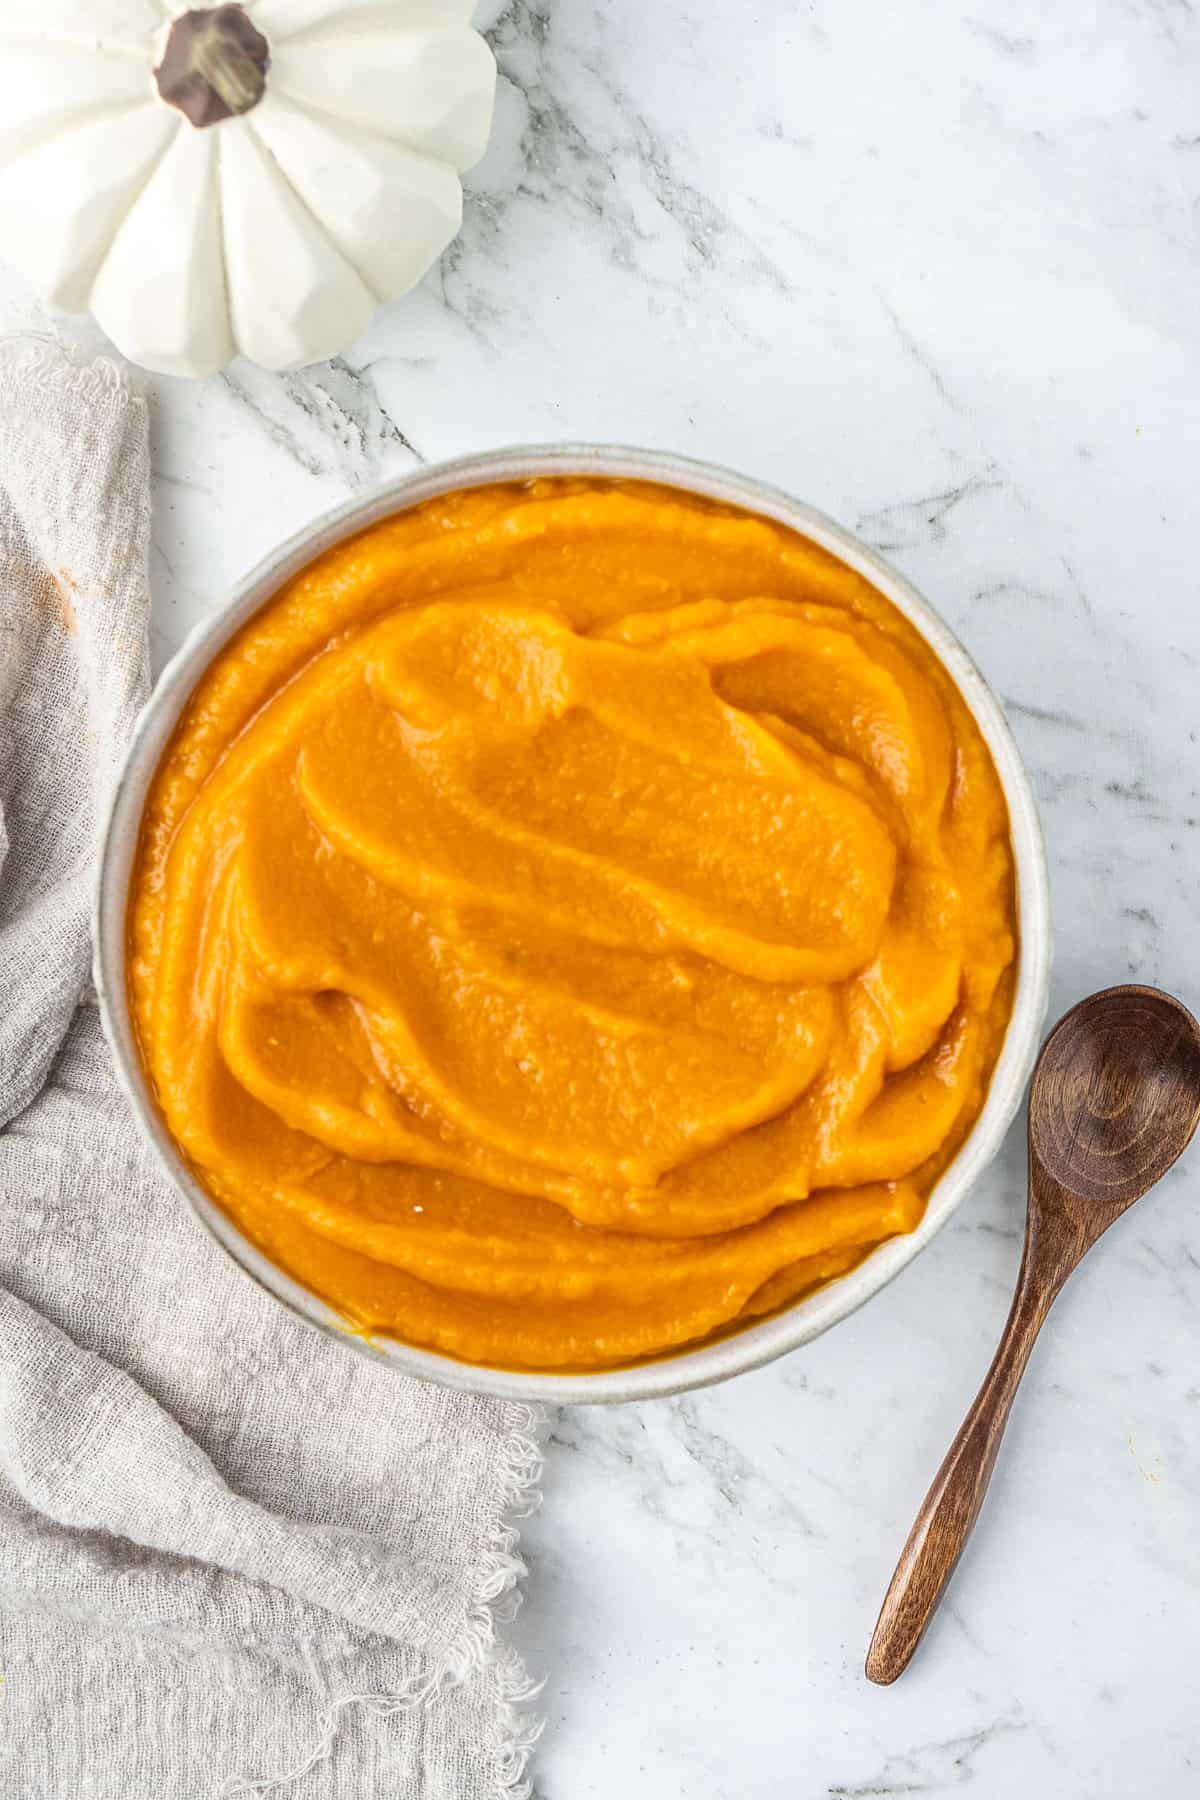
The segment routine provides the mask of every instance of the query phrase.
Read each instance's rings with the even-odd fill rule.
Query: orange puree
[[[948,675],[915,631],[864,579],[800,536],[754,517],[661,488],[575,478],[461,491],[385,521],[324,554],[288,584],[216,659],[197,687],[153,782],[131,896],[131,1003],[158,1106],[201,1181],[262,1251],[355,1322],[466,1360],[551,1370],[612,1367],[732,1329],[847,1269],[882,1239],[914,1228],[928,1190],[978,1113],[1009,1015],[1016,929],[1006,807],[986,746]]]

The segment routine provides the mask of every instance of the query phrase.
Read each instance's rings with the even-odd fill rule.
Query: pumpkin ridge
[[[0,134],[0,170],[10,169],[27,155],[35,154],[60,136],[77,131],[107,119],[114,120],[140,111],[149,104],[148,99],[100,102],[45,117],[17,133],[7,143]]]
[[[334,131],[342,133],[352,142],[356,138],[372,143],[400,148],[409,154],[436,167],[446,165],[447,159],[415,144],[408,138],[379,131],[362,125],[342,114],[338,114],[307,99],[302,99],[281,84],[272,96],[274,100],[309,116],[314,122]]]
[[[163,148],[154,159],[111,231],[107,248],[88,278],[89,306],[91,294],[125,224],[153,180],[163,156],[167,154],[181,126],[177,126]]]
[[[278,58],[272,69],[273,93],[284,96],[292,103],[312,107],[314,114],[334,121],[449,164],[461,176],[479,161],[484,150],[474,148],[466,155],[437,143],[440,124],[433,126],[435,142],[419,142],[392,110],[385,125],[377,117],[369,127],[364,123],[353,97],[347,105],[346,95],[339,93],[337,106],[314,99],[305,84],[305,69],[297,69],[291,60],[295,52],[321,49],[321,35],[278,36]],[[494,53],[481,33],[470,28],[415,26],[397,31],[395,36],[444,45],[449,41],[460,45],[460,62],[485,60],[490,94],[489,117],[493,106],[497,69]],[[336,34],[328,31],[323,35],[332,42]]]
[[[67,30],[53,28],[33,31],[20,27],[9,29],[0,26],[0,45],[9,44],[20,47],[61,48],[75,51],[94,52],[96,48],[95,32],[74,34]],[[104,53],[118,55],[145,64],[146,45],[106,40],[103,46]]]
[[[298,204],[326,242],[331,252],[346,264],[358,278],[377,305],[385,304],[385,297],[380,295],[352,261],[332,239],[324,222],[304,197],[271,147],[248,117],[245,122],[260,152],[269,162]],[[288,102],[292,104],[291,97],[287,96]]]
[[[408,14],[399,26],[396,21],[397,0],[357,0],[352,10],[346,11],[346,0],[329,0],[329,11],[296,29],[284,29],[276,32],[276,41],[289,47],[302,46],[329,36],[365,35],[380,28],[417,32],[466,30],[481,35],[471,23],[474,10],[471,0],[443,0],[440,6],[430,8],[428,14]],[[250,7],[257,5],[260,0],[247,0]],[[457,3],[458,13],[452,10]]]
[[[212,175],[215,201],[217,242],[219,246],[219,275],[229,336],[235,347],[235,352],[239,348],[233,313],[233,299],[228,270],[224,176],[224,137],[218,134],[214,148]]]
[[[262,159],[313,228],[320,236],[328,254],[346,269],[376,307],[381,303],[379,297],[358,273],[354,266],[331,239],[324,225],[298,191],[285,170],[249,117],[230,122],[244,127],[244,139],[251,153]],[[226,290],[232,334],[239,349],[244,351],[239,327],[238,310],[233,286],[228,277],[230,263],[228,238],[225,231],[225,214],[222,208],[222,244],[227,286]],[[222,183],[225,177],[222,154]]]

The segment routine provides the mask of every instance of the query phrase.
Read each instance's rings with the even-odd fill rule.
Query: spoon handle
[[[890,1684],[903,1672],[919,1643],[955,1567],[981,1508],[1015,1394],[1039,1331],[1060,1284],[1037,1279],[1031,1269],[1028,1243],[1018,1286],[998,1350],[979,1391],[930,1488],[902,1552],[881,1609],[866,1660],[866,1674],[875,1684]]]

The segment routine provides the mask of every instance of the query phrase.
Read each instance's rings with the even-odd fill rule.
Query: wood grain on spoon
[[[1029,1104],[1029,1198],[1024,1250],[1015,1296],[999,1347],[978,1395],[932,1484],[897,1565],[867,1656],[866,1673],[873,1682],[889,1684],[903,1671],[920,1641],[979,1513],[1012,1402],[1041,1325],[1068,1276],[1111,1223],[1165,1174],[1189,1142],[1200,1119],[1200,1027],[1187,1009],[1163,991],[1124,985],[1093,995],[1067,1013],[1044,1043],[1033,1078]]]

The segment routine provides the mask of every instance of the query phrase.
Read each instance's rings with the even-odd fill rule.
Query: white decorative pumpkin
[[[360,335],[378,304],[417,282],[460,228],[462,196],[459,174],[483,154],[491,122],[496,67],[487,44],[469,25],[472,0],[254,0],[182,12],[164,0],[0,0],[0,251],[53,302],[75,312],[89,309],[122,353],[150,370],[197,376],[218,370],[238,351],[272,369],[331,357]]]

